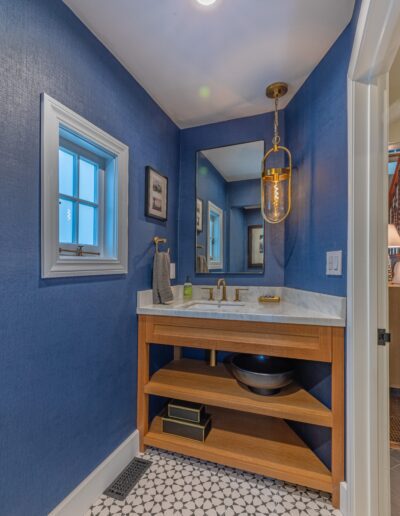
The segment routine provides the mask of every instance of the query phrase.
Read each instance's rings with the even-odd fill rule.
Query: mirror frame
[[[195,185],[194,208],[195,215],[194,228],[194,244],[195,248],[194,257],[194,275],[200,277],[206,277],[219,275],[226,276],[224,275],[237,276],[252,276],[259,277],[265,275],[266,265],[265,261],[266,259],[266,222],[263,220],[264,232],[264,239],[263,243],[264,249],[264,259],[263,266],[255,270],[238,272],[222,271],[197,272],[197,203],[198,195],[197,181],[198,159],[198,154],[204,151],[228,147],[232,147],[238,145],[242,145],[255,142],[263,142],[263,156],[265,155],[266,149],[266,143],[265,139],[250,139],[252,140],[241,141],[227,145],[220,145],[199,149],[195,151],[195,165],[194,169],[195,173]],[[207,238],[206,251],[208,255],[208,236]],[[260,162],[260,181],[261,179],[261,160]],[[203,204],[203,212],[204,210],[204,202]],[[208,256],[206,258],[208,264]],[[207,208],[207,214],[208,212],[208,206]]]

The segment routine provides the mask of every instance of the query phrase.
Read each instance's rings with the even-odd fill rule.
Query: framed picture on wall
[[[197,232],[202,232],[203,230],[203,203],[202,199],[197,198],[196,201],[196,228]]]
[[[146,216],[165,221],[167,220],[168,204],[168,178],[162,175],[150,166],[146,166],[146,197],[145,212]]]
[[[249,225],[248,228],[248,267],[251,268],[263,267],[264,261],[264,230],[263,225]]]

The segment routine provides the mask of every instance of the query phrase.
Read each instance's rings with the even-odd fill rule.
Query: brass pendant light
[[[281,222],[288,216],[291,208],[291,187],[292,165],[292,159],[290,151],[285,147],[280,145],[279,127],[278,106],[279,99],[287,93],[288,89],[288,85],[283,82],[277,82],[268,86],[266,90],[266,96],[275,100],[274,135],[272,142],[273,146],[267,151],[263,158],[262,163],[261,192],[261,210],[263,218],[269,223],[274,224]],[[288,158],[288,167],[274,168],[275,167],[267,168],[267,162],[275,153],[284,153]]]

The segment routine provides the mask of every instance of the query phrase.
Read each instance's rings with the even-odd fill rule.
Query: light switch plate
[[[330,251],[326,253],[326,275],[331,276],[342,276],[342,250],[338,251]]]
[[[176,278],[176,264],[174,263],[170,263],[170,278],[171,280]]]

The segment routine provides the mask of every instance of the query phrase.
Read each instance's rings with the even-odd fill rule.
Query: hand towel
[[[165,304],[173,300],[173,295],[170,283],[170,257],[168,252],[156,252],[154,256],[153,273],[153,304]]]
[[[206,258],[204,255],[198,255],[197,258],[197,272],[200,273],[207,273],[209,272]]]

